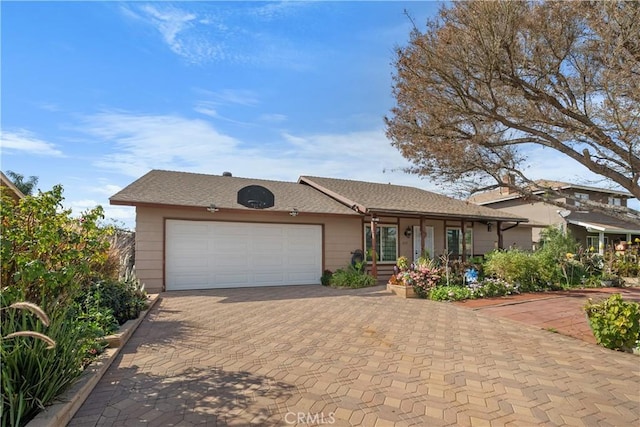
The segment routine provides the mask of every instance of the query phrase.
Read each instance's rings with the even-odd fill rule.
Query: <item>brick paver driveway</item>
[[[631,426],[640,423],[640,357],[612,351],[567,337],[448,304],[421,300],[406,300],[388,294],[380,287],[358,290],[337,290],[316,286],[164,293],[162,301],[145,320],[70,424],[74,426],[95,425],[292,425],[323,424],[369,426],[507,425],[530,426],[546,425]]]

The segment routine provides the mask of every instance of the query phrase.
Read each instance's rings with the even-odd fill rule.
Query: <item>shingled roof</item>
[[[544,188],[550,188],[559,191],[569,190],[570,189],[612,194],[618,197],[633,198],[632,194],[626,191],[606,189],[602,188],[573,184],[561,181],[543,180],[538,180],[534,182],[542,189],[533,189],[533,194],[544,194]],[[519,193],[502,188],[495,189],[475,194],[469,197],[467,201],[480,205],[485,205],[519,198],[523,196]]]
[[[477,205],[414,187],[359,181],[308,176],[299,177],[299,182],[313,187],[337,200],[362,212],[374,212],[380,214],[397,214],[439,217],[449,217],[482,220],[490,220],[520,222],[528,222],[526,218],[519,217],[510,213]]]
[[[161,170],[152,170],[111,197],[110,202],[114,205],[160,205],[186,207],[209,207],[212,203],[218,208],[225,209],[253,210],[237,203],[237,193],[241,188],[251,185],[260,185],[270,190],[274,195],[275,205],[262,211],[291,211],[294,207],[300,212],[332,214],[359,215],[355,211],[334,200],[330,199],[313,188],[293,182],[285,182],[234,177]]]
[[[597,231],[601,231],[609,233],[616,233],[625,234],[629,233],[636,234],[640,234],[640,223],[637,218],[630,215],[627,221],[619,218],[612,217],[603,213],[595,212],[576,212],[574,211],[566,218],[567,222]]]

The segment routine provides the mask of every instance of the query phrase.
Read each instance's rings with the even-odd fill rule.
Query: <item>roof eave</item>
[[[629,229],[603,226],[602,224],[597,224],[585,222],[584,221],[568,220],[567,222],[571,224],[583,227],[588,231],[593,232],[597,232],[621,234],[640,234],[640,229]]]
[[[164,203],[150,202],[127,201],[110,199],[110,204],[114,205],[140,207],[159,208],[170,208],[194,210],[205,210],[209,208],[209,206],[201,205],[185,205]],[[243,213],[252,212],[285,213],[289,214],[292,209],[255,209],[241,208],[222,206],[216,206],[217,211]],[[298,215],[302,214],[307,215],[321,215],[356,216],[360,216],[362,215],[354,211],[336,212],[310,211],[297,209]]]
[[[420,217],[421,216],[437,219],[464,219],[480,221],[485,221],[489,220],[493,221],[512,222],[525,223],[530,221],[526,218],[493,216],[475,215],[452,214],[417,211],[400,210],[396,210],[380,208],[370,208],[368,213],[374,214],[392,215],[401,216],[403,215]]]

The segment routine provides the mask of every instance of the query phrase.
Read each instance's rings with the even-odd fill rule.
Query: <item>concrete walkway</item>
[[[386,293],[382,287],[357,290],[337,290],[316,286],[293,287],[165,293],[161,302],[146,319],[72,421],[70,426],[123,425],[187,426],[199,424],[212,426],[241,425],[285,426],[290,425],[389,426],[539,426],[631,426],[640,424],[640,357],[612,351],[568,337],[451,304],[419,300],[406,300]]]

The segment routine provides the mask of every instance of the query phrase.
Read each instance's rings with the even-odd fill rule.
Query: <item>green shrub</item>
[[[333,287],[361,288],[375,285],[377,279],[361,270],[364,270],[351,265],[344,269],[339,269],[334,272],[330,279],[330,285]]]
[[[465,287],[457,286],[437,286],[428,291],[428,298],[432,300],[439,301],[456,301],[461,300],[468,299],[472,297],[472,293],[470,289]]]
[[[538,272],[540,279],[551,287],[559,288],[579,285],[584,277],[586,272],[586,268],[581,262],[579,258],[575,256],[579,249],[579,245],[569,231],[564,231],[555,227],[548,227],[542,231],[540,240],[541,248],[533,254],[538,261],[539,265]]]
[[[614,294],[606,300],[600,303],[594,304],[590,298],[584,309],[587,314],[591,328],[598,343],[606,348],[629,351],[637,345],[640,338],[640,304],[633,302],[623,301],[620,294]]]
[[[119,325],[124,324],[127,320],[136,319],[142,311],[146,308],[147,302],[147,296],[138,280],[131,276],[123,280],[118,281],[114,280],[99,281],[92,284],[87,292],[84,307],[88,308],[93,306],[103,308],[109,310]]]
[[[518,284],[512,284],[503,280],[494,278],[485,278],[483,281],[471,286],[472,294],[474,298],[495,297],[521,293]]]
[[[492,275],[507,282],[515,284],[519,284],[521,290],[525,292],[530,291],[540,290],[544,288],[544,283],[541,279],[541,271],[542,267],[538,258],[530,253],[517,249],[505,251],[494,251],[486,255],[486,259],[484,267],[485,274]]]
[[[71,211],[62,209],[62,188],[57,186],[48,192],[42,192],[37,196],[29,196],[22,199],[16,204],[9,202],[5,195],[0,207],[2,222],[2,233],[0,243],[0,284],[20,289],[26,300],[38,304],[46,311],[55,306],[73,300],[78,293],[95,279],[96,273],[107,261],[109,229],[100,228],[97,222],[103,218],[102,208],[98,207],[83,213],[79,218],[71,218]]]
[[[73,311],[61,306],[49,313],[50,323],[47,328],[30,313],[22,310],[14,310],[7,307],[15,301],[9,301],[6,297],[16,297],[9,292],[3,292],[0,297],[2,301],[2,335],[6,336],[13,332],[28,330],[45,334],[56,342],[55,348],[49,350],[45,342],[28,337],[21,337],[2,340],[0,348],[2,397],[0,408],[1,426],[22,426],[35,416],[43,407],[51,403],[57,396],[68,388],[81,375],[85,353],[84,346],[87,340],[73,315]]]
[[[330,270],[326,269],[327,270],[324,270],[322,275],[321,278],[321,284],[324,286],[328,286],[330,285],[330,281],[333,274]]]
[[[2,403],[0,407],[0,416],[3,426],[23,425],[75,381],[84,367],[105,345],[100,338],[113,331],[117,323],[137,316],[146,303],[144,292],[131,278],[117,283],[117,270],[108,255],[110,229],[98,225],[103,216],[101,207],[84,212],[77,218],[71,217],[71,211],[62,208],[62,187],[56,186],[53,190],[24,198],[14,204],[4,197],[0,205],[2,225],[0,240],[0,281],[3,287],[0,297],[0,330],[4,337],[14,332],[25,331],[44,333],[58,344],[54,349],[47,349],[45,343],[31,337],[2,339],[0,359],[2,363]],[[30,315],[10,308],[16,301],[28,301],[40,306],[50,315],[51,323],[46,329]],[[96,283],[109,283],[101,289],[98,298],[90,291]],[[83,306],[82,301],[88,298],[88,302]]]

